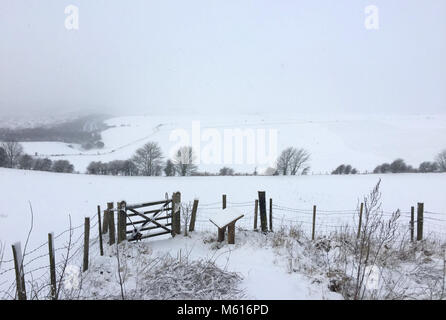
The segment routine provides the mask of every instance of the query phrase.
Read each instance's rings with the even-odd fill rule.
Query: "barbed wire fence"
[[[276,228],[295,226],[299,226],[309,233],[316,230],[318,238],[334,231],[349,228],[354,228],[360,213],[359,207],[352,209],[343,209],[331,210],[311,208],[298,208],[271,201],[269,216],[271,220],[270,226]],[[31,298],[39,299],[44,298],[51,298],[50,288],[51,282],[49,271],[51,267],[48,249],[49,242],[47,240],[24,254],[23,261],[23,276],[26,280],[26,286]],[[85,236],[85,224],[81,224],[62,231],[54,236],[54,241],[62,240],[59,246],[54,248],[54,253],[60,253],[55,264],[58,272],[56,285],[61,286],[64,280],[63,274],[67,265],[73,265],[80,269],[83,262],[81,253],[85,250],[85,244],[82,240]],[[426,234],[433,235],[442,239],[446,239],[446,212],[422,210],[421,220],[414,219],[414,211],[413,206],[411,211],[398,211],[402,219],[401,227],[413,232],[416,226],[420,223]],[[14,258],[0,261],[0,298],[5,299],[17,299],[17,280],[11,281],[15,276],[16,271]],[[258,208],[256,200],[241,202],[225,201],[224,207],[240,210],[245,216],[238,221],[238,229],[253,230],[255,225],[255,217],[260,220],[260,216],[255,212]],[[223,209],[222,202],[199,203],[196,215],[195,227],[196,231],[205,232],[215,231],[215,227],[210,223],[209,218]],[[99,222],[99,216],[93,215],[87,218],[94,222],[89,227],[89,234],[97,234],[89,239],[88,243],[89,251],[89,259],[96,259],[103,250],[98,250],[100,239],[106,232],[99,233],[98,226]],[[385,217],[391,217],[395,212],[382,210],[380,214]],[[69,234],[69,240],[63,237]],[[94,232],[95,227],[98,231]]]
[[[50,263],[48,247],[50,242],[46,241],[24,253],[22,261],[21,271],[25,280],[26,292],[29,292],[31,298],[39,299],[50,296],[49,289],[47,293],[41,291],[46,288],[51,286],[50,275]],[[85,244],[83,240],[85,235],[83,228],[86,224],[82,224],[66,229],[54,236],[54,242],[57,243],[57,240],[62,240],[58,247],[53,248],[55,254],[60,253],[56,258],[55,268],[58,272],[56,285],[59,287],[64,280],[61,276],[63,266],[71,265],[79,266],[81,258],[79,254],[83,252]],[[17,299],[17,291],[16,293],[17,279],[11,281],[16,275],[16,266],[13,258],[1,261],[0,279],[0,295],[1,299]],[[89,248],[93,247],[99,242],[99,234],[89,240]],[[97,220],[89,226],[89,232],[98,227],[99,219],[95,219]],[[91,258],[96,258],[100,252],[92,252]],[[68,232],[69,240],[63,238]],[[92,220],[97,216],[87,217]],[[38,288],[37,294],[33,288]]]
[[[316,221],[313,221],[314,208],[305,208],[291,207],[282,203],[274,202],[269,209],[274,212],[270,215],[273,221],[273,225],[277,227],[298,225],[311,232],[313,224],[320,236],[342,228],[353,228],[359,217],[360,207],[349,209],[326,210],[317,208]],[[401,228],[406,228],[410,231],[413,223],[416,226],[420,221],[423,225],[423,229],[426,234],[432,234],[440,238],[446,238],[446,212],[438,212],[423,210],[422,215],[422,219],[418,220],[415,213],[415,219],[411,215],[411,211],[397,210],[393,211],[381,210],[379,214],[385,217],[391,217],[397,211],[399,211]],[[254,225],[255,214],[255,200],[243,202],[227,202],[227,208],[234,208],[239,210],[244,214],[243,218],[239,220],[238,227],[245,229],[252,229]],[[209,222],[209,218],[215,213],[222,209],[222,202],[208,203],[200,204],[197,213],[197,229],[201,231],[212,231],[213,227]],[[256,219],[260,219],[258,214]]]

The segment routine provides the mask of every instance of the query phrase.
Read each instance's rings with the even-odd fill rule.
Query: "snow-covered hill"
[[[227,194],[228,207],[234,207],[246,215],[237,225],[251,231],[253,224],[254,203],[258,190],[265,190],[268,198],[272,198],[274,203],[273,216],[274,228],[278,229],[280,225],[300,225],[307,230],[311,229],[312,208],[315,204],[318,209],[316,236],[321,235],[345,224],[353,223],[358,201],[371,190],[380,178],[384,214],[401,208],[403,226],[408,226],[410,207],[419,202],[425,202],[425,233],[434,232],[436,236],[445,236],[446,216],[446,199],[443,194],[446,187],[446,174],[400,174],[339,176],[325,175],[282,177],[253,176],[243,177],[132,177],[96,176],[79,174],[62,174],[10,169],[0,169],[0,192],[2,204],[0,208],[0,240],[6,249],[4,260],[11,260],[11,244],[17,241],[25,242],[31,222],[30,203],[34,213],[33,229],[29,240],[28,251],[38,248],[26,260],[26,271],[37,269],[48,264],[46,240],[48,232],[53,232],[57,235],[56,248],[63,247],[67,241],[68,233],[61,233],[68,228],[70,214],[73,227],[77,227],[73,236],[76,246],[82,248],[82,225],[85,216],[90,216],[92,225],[92,239],[97,236],[96,215],[97,204],[104,207],[107,202],[125,200],[130,203],[163,199],[166,192],[181,191],[184,203],[199,197],[199,209],[197,217],[197,230],[216,232],[209,219],[221,205],[221,194]],[[260,290],[257,298],[321,298],[321,296],[302,292],[296,281],[285,275],[286,271],[269,265],[259,269],[242,259],[248,255],[258,260],[275,258],[269,250],[250,253],[253,247],[249,246],[241,251],[234,252],[234,261],[229,259],[230,269],[242,272],[250,283],[244,283],[257,291],[258,278],[269,272],[276,272],[283,285],[289,282],[289,287],[279,288],[275,291]],[[201,255],[208,246],[203,246],[199,237],[193,241],[163,241],[153,247],[175,255],[177,250],[189,251],[194,241],[198,241],[194,254]],[[0,277],[0,283],[10,283],[14,278],[13,269]],[[98,256],[97,246],[92,248],[92,256]],[[1,270],[10,268],[12,262],[2,265]],[[62,251],[58,251],[57,258],[60,262]],[[47,269],[43,269],[42,277],[47,275]],[[95,262],[104,263],[104,259]]]
[[[208,143],[202,133],[211,128],[223,137],[225,129],[265,129],[267,136],[271,130],[277,130],[277,153],[289,146],[306,148],[311,154],[311,172],[315,174],[330,172],[341,163],[350,164],[361,171],[371,171],[379,164],[401,158],[405,159],[407,163],[416,167],[423,161],[431,161],[446,145],[442,137],[446,137],[446,115],[392,116],[307,116],[263,115],[235,116],[180,116],[171,117],[163,116],[144,116],[118,117],[107,120],[108,125],[115,126],[102,133],[105,148],[101,150],[84,151],[78,146],[55,142],[24,142],[26,152],[56,159],[67,159],[73,163],[77,171],[84,172],[90,161],[101,161],[122,160],[131,157],[137,148],[149,141],[159,141],[166,157],[177,142],[168,140],[174,130],[186,130],[192,139],[192,121],[200,121],[200,134],[202,150]],[[246,156],[242,164],[228,164],[238,172],[253,172],[256,165],[259,170],[267,166],[263,163],[255,164],[246,163]],[[200,164],[200,171],[216,172],[225,164],[221,163]]]

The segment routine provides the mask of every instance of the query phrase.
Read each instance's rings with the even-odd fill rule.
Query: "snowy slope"
[[[163,199],[166,192],[182,191],[182,201],[193,201],[194,197],[200,199],[196,230],[216,232],[216,228],[209,220],[221,207],[221,194],[227,194],[228,207],[233,207],[245,215],[236,225],[252,230],[254,202],[260,189],[266,191],[267,198],[273,198],[274,208],[274,227],[278,228],[282,224],[301,224],[308,229],[311,225],[312,205],[317,205],[318,210],[316,235],[321,235],[343,224],[353,222],[358,201],[373,188],[378,179],[382,178],[382,192],[383,210],[387,213],[400,208],[403,212],[402,222],[407,225],[409,208],[419,202],[424,202],[426,211],[425,226],[426,233],[433,232],[440,236],[445,236],[446,218],[446,199],[443,195],[446,185],[446,174],[411,174],[336,176],[324,175],[284,177],[249,176],[245,177],[122,177],[47,173],[22,170],[0,169],[0,191],[2,204],[0,208],[0,240],[6,248],[4,260],[9,260],[11,256],[11,244],[17,241],[25,242],[30,224],[30,202],[34,213],[33,231],[27,249],[33,249],[46,242],[48,233],[53,232],[57,235],[68,228],[70,214],[72,226],[78,227],[73,234],[78,246],[82,244],[82,224],[85,216],[91,216],[92,238],[97,236],[96,217],[96,205],[104,207],[107,202],[125,200],[129,203],[135,203]],[[291,280],[282,267],[260,264],[266,259],[274,259],[274,255],[267,250],[251,253],[252,247],[248,246],[243,251],[231,253],[235,263],[230,265],[233,269],[244,273],[250,291],[262,293],[256,298],[322,298],[321,293],[302,292],[311,288],[301,281]],[[174,255],[180,248],[190,249],[193,241],[183,242],[171,242],[166,235],[167,240],[150,239],[154,247]],[[256,280],[270,272],[276,273],[278,291],[270,291],[265,288],[255,288],[263,285]],[[43,245],[40,249],[34,252],[30,258],[42,256],[25,267],[27,271],[41,267],[40,263],[47,264],[47,246]],[[57,249],[66,243],[68,234],[63,234],[55,240]],[[0,282],[13,279],[14,273],[10,272],[0,278]],[[236,232],[236,243],[240,241],[240,233]],[[196,254],[200,255],[203,249],[197,248]],[[248,256],[253,259],[248,261],[241,259]],[[97,248],[91,253],[97,256]],[[12,263],[1,267],[7,269]],[[61,251],[56,253],[59,260]]]
[[[446,115],[428,116],[327,116],[250,115],[246,116],[196,116],[187,117],[143,116],[121,117],[106,120],[109,125],[115,126],[102,133],[105,146],[103,150],[82,151],[76,145],[73,149],[62,143],[54,142],[24,142],[26,152],[56,159],[69,159],[75,166],[76,170],[83,172],[91,161],[109,161],[119,159],[126,159],[132,156],[136,149],[149,141],[159,142],[166,156],[176,143],[168,140],[172,130],[183,129],[191,134],[192,121],[200,121],[202,132],[208,128],[216,129],[222,136],[225,129],[272,129],[278,131],[278,152],[289,146],[304,147],[311,152],[311,171],[315,174],[330,172],[341,163],[348,163],[362,171],[371,170],[383,162],[390,162],[399,157],[403,158],[410,164],[416,167],[422,162],[431,160],[446,147],[442,138],[446,135]],[[229,165],[241,172],[252,172],[256,166],[244,163],[239,165]],[[220,164],[201,164],[199,170],[215,172],[224,165]],[[206,142],[202,140],[201,147],[206,146]],[[259,165],[258,170],[265,166]]]

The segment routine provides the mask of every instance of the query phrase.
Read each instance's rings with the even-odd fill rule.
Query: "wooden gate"
[[[171,199],[166,193],[166,199],[158,201],[136,204],[128,205],[122,201],[120,210],[124,212],[126,220],[125,227],[126,239],[129,241],[137,241],[143,239],[169,234],[173,236],[180,233],[180,208],[181,196],[179,192],[173,194]]]

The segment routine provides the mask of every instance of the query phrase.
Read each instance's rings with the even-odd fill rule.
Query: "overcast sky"
[[[26,111],[43,112],[90,110],[121,114],[183,112],[193,110],[199,113],[222,111],[247,113],[270,111],[300,113],[446,113],[446,0],[385,0],[381,1],[341,0],[289,0],[152,0],[138,1],[86,0],[82,1],[42,0],[0,0],[0,115]],[[380,30],[368,30],[364,27],[365,7],[372,4],[379,8]],[[79,30],[66,30],[64,8],[71,4],[79,7]]]

